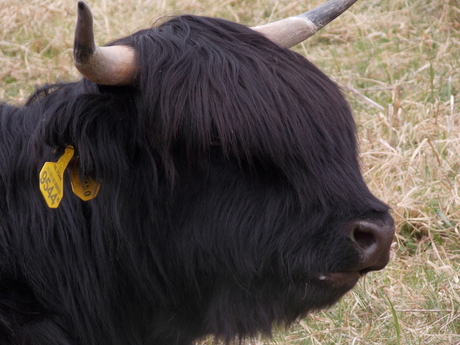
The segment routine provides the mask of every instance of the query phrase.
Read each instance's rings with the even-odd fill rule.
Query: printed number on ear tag
[[[63,178],[65,169],[74,155],[74,148],[70,146],[66,148],[64,153],[57,162],[46,162],[40,172],[39,177],[39,187],[49,208],[57,208],[63,198],[64,190]]]
[[[78,164],[75,164],[75,166],[69,169],[70,173],[72,190],[73,190],[74,194],[78,196],[81,200],[86,201],[90,200],[96,197],[99,191],[100,187],[100,183],[94,181],[94,179],[89,176],[86,177],[82,180],[79,173]]]

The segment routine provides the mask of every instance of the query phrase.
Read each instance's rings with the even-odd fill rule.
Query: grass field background
[[[340,85],[350,102],[358,125],[363,174],[374,194],[392,206],[397,228],[390,264],[385,270],[369,274],[335,306],[328,310],[313,314],[288,330],[276,329],[273,339],[252,339],[247,344],[419,344],[455,345],[460,344],[460,25],[460,0],[359,0],[350,10],[309,40],[293,48],[317,65]],[[71,81],[79,77],[71,61],[74,25],[76,17],[76,0],[1,0],[0,5],[0,100],[21,105],[36,85],[62,80]],[[149,26],[160,17],[188,13],[224,18],[247,25],[257,25],[300,13],[319,5],[323,1],[261,0],[87,0],[95,16],[95,30],[99,45]],[[202,344],[213,344],[213,340],[203,340]]]

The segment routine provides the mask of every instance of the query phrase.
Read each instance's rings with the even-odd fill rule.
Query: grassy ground
[[[460,344],[460,76],[460,0],[360,0],[350,11],[309,40],[294,48],[319,66],[341,86],[352,105],[358,123],[363,172],[371,190],[379,197],[391,205],[397,226],[397,234],[393,247],[391,264],[383,271],[369,274],[357,287],[330,310],[314,314],[288,330],[276,330],[273,340],[255,339],[247,344]],[[76,0],[1,0],[0,5],[0,99],[13,103],[21,103],[37,84],[79,78],[71,62],[71,54],[76,8]],[[103,0],[89,2],[95,14],[95,29],[100,44],[150,25],[160,16],[187,13],[220,17],[250,25],[255,25],[296,14],[319,4],[322,0],[299,1],[285,0]],[[213,344],[211,339],[200,344]]]

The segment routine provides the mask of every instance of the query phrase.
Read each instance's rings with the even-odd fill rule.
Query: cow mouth
[[[352,272],[334,272],[330,273],[318,274],[314,279],[321,285],[326,284],[324,285],[329,285],[333,287],[348,287],[350,288],[354,286],[362,275],[360,271],[354,271]]]
[[[300,273],[292,275],[292,280],[297,284],[303,285],[306,284],[311,284],[319,286],[348,290],[354,287],[360,278],[370,272],[380,270],[386,266],[388,259],[386,258],[378,265],[360,269],[358,268],[350,271],[332,272],[326,272],[310,273],[304,274]]]
[[[296,283],[301,284],[312,284],[322,286],[327,286],[332,288],[351,289],[358,281],[361,276],[368,272],[362,271],[338,272],[319,273],[308,275],[309,276],[296,275],[293,279]]]

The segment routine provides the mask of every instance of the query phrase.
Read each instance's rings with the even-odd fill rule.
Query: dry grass
[[[371,190],[392,206],[398,229],[391,262],[385,271],[370,274],[337,305],[327,311],[316,313],[287,331],[277,330],[273,340],[252,340],[250,344],[460,344],[460,124],[460,0],[361,0],[347,13],[311,39],[295,48],[318,65],[342,86],[352,105],[358,122],[363,171]],[[0,98],[13,103],[23,102],[35,85],[58,80],[75,80],[78,76],[71,62],[72,33],[76,10],[76,0],[3,0],[0,4],[0,79],[2,83]],[[281,0],[144,0],[90,1],[95,15],[95,26],[100,44],[150,25],[158,18],[165,15],[188,13],[220,17],[250,25],[262,23],[298,13],[319,4],[322,0],[301,1]],[[211,340],[201,344],[213,344]]]

